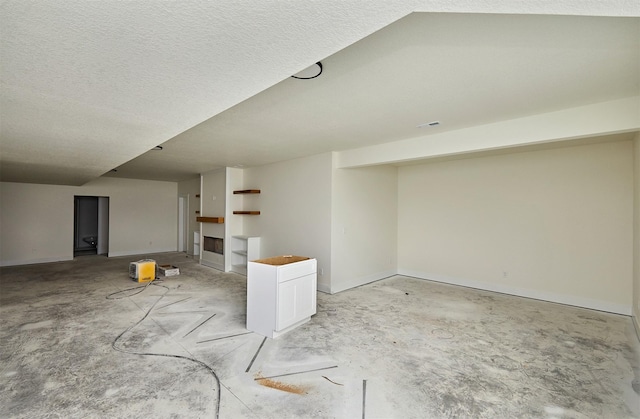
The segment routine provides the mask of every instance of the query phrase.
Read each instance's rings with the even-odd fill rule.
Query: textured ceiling
[[[155,179],[168,179],[198,173],[218,167],[239,165],[252,166],[324,152],[349,149],[532,115],[640,94],[640,20],[628,18],[444,14],[414,13],[323,60],[324,72],[316,79],[305,81],[290,78],[179,135],[165,144],[162,152],[149,152],[121,167],[116,175],[133,177],[148,176]],[[416,128],[421,124],[437,120],[442,124],[435,128]]]
[[[118,167],[116,176],[176,181],[224,165],[256,165],[321,152],[379,143],[418,135],[414,125],[436,119],[443,120],[442,130],[638,93],[638,19],[579,17],[416,14],[391,24],[413,11],[584,14],[638,16],[640,6],[630,1],[566,1],[547,6],[525,5],[517,1],[458,2],[430,1],[361,2],[357,1],[273,2],[235,2],[5,1],[1,3],[0,180],[7,181],[80,185]],[[325,65],[325,74],[310,82],[287,77],[320,59]],[[158,143],[165,148],[160,152],[147,152]]]

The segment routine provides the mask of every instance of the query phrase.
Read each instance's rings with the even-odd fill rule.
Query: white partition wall
[[[108,256],[123,256],[176,250],[177,224],[177,183],[166,182],[111,178],[107,177],[97,179],[81,187],[0,182],[0,265],[13,265],[68,260],[73,259],[74,195],[109,197],[109,231]]]
[[[395,274],[397,269],[397,226],[398,214],[397,190],[398,186],[397,168],[392,166],[374,166],[354,169],[335,169],[333,173],[332,206],[332,278],[329,290],[319,289],[333,293],[387,277]]]
[[[637,133],[634,142],[634,228],[633,265],[634,269],[633,292],[633,314],[634,322],[639,339],[640,337],[640,133]]]
[[[398,245],[399,273],[429,279],[631,315],[633,216],[633,143],[624,141],[433,163],[399,168],[399,200]]]
[[[226,173],[224,169],[219,169],[201,175],[200,217],[220,217],[225,218],[226,200]],[[220,223],[206,222],[200,222],[200,246],[201,252],[200,263],[207,266],[224,271],[225,269],[225,226],[224,222]]]
[[[308,256],[317,259],[319,288],[331,286],[331,204],[332,152],[318,155],[251,168],[244,169],[244,188],[255,187],[262,191],[254,202],[245,201],[245,209],[254,209],[253,205],[260,210],[260,215],[244,215],[244,235],[261,236],[262,258],[286,254],[295,254]]]

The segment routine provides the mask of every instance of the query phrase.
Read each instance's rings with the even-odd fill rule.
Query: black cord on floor
[[[154,279],[146,284],[135,287],[130,288],[123,290],[117,291],[107,295],[105,298],[108,299],[115,300],[133,296],[138,294],[142,292],[149,286],[153,283],[157,281],[157,279]],[[137,290],[135,289],[139,289],[139,291],[128,295],[121,296],[116,298],[111,296],[126,292],[126,291]]]
[[[221,396],[221,386],[220,381],[216,373],[210,366],[203,362],[194,358],[179,355],[151,353],[130,351],[117,346],[118,341],[128,332],[143,322],[149,315],[154,308],[163,298],[169,291],[169,288],[165,286],[154,284],[153,281],[143,286],[135,287],[110,294],[106,297],[109,299],[115,299],[110,296],[126,291],[141,288],[141,290],[128,296],[136,295],[144,290],[150,285],[161,287],[167,289],[154,303],[147,311],[142,318],[118,335],[112,343],[112,348],[119,352],[128,354],[146,356],[153,356],[182,359],[193,362],[205,368],[215,379],[217,390],[217,398],[215,406],[215,418],[217,419],[219,416]]]

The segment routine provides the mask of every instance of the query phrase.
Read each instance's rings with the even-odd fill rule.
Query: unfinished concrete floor
[[[215,418],[372,418],[627,418],[640,416],[640,364],[637,339],[628,317],[457,287],[397,276],[335,295],[318,294],[318,313],[308,323],[272,341],[245,330],[246,278],[209,269],[178,253],[151,255],[157,262],[177,265],[182,273],[137,290],[126,290],[137,285],[128,278],[128,265],[134,258],[80,257],[71,262],[2,268],[0,306],[1,344],[0,367],[0,418]]]

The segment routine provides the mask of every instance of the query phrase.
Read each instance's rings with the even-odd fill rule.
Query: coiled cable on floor
[[[129,289],[116,292],[108,295],[106,299],[116,299],[109,296],[111,296],[126,291],[141,288],[141,290],[133,294],[129,295],[129,297],[140,293],[145,290],[148,286],[152,285],[160,287],[166,290],[153,304],[146,312],[143,317],[119,334],[112,343],[112,348],[117,351],[123,353],[135,355],[164,357],[181,359],[193,362],[207,370],[214,378],[217,389],[217,394],[215,406],[215,418],[218,419],[220,410],[221,392],[221,386],[219,378],[213,369],[205,363],[197,359],[189,357],[178,355],[155,353],[140,352],[130,351],[117,346],[118,341],[128,332],[143,322],[149,315],[154,308],[163,298],[169,291],[169,288],[163,285],[157,285],[152,281],[143,286],[135,287]]]

